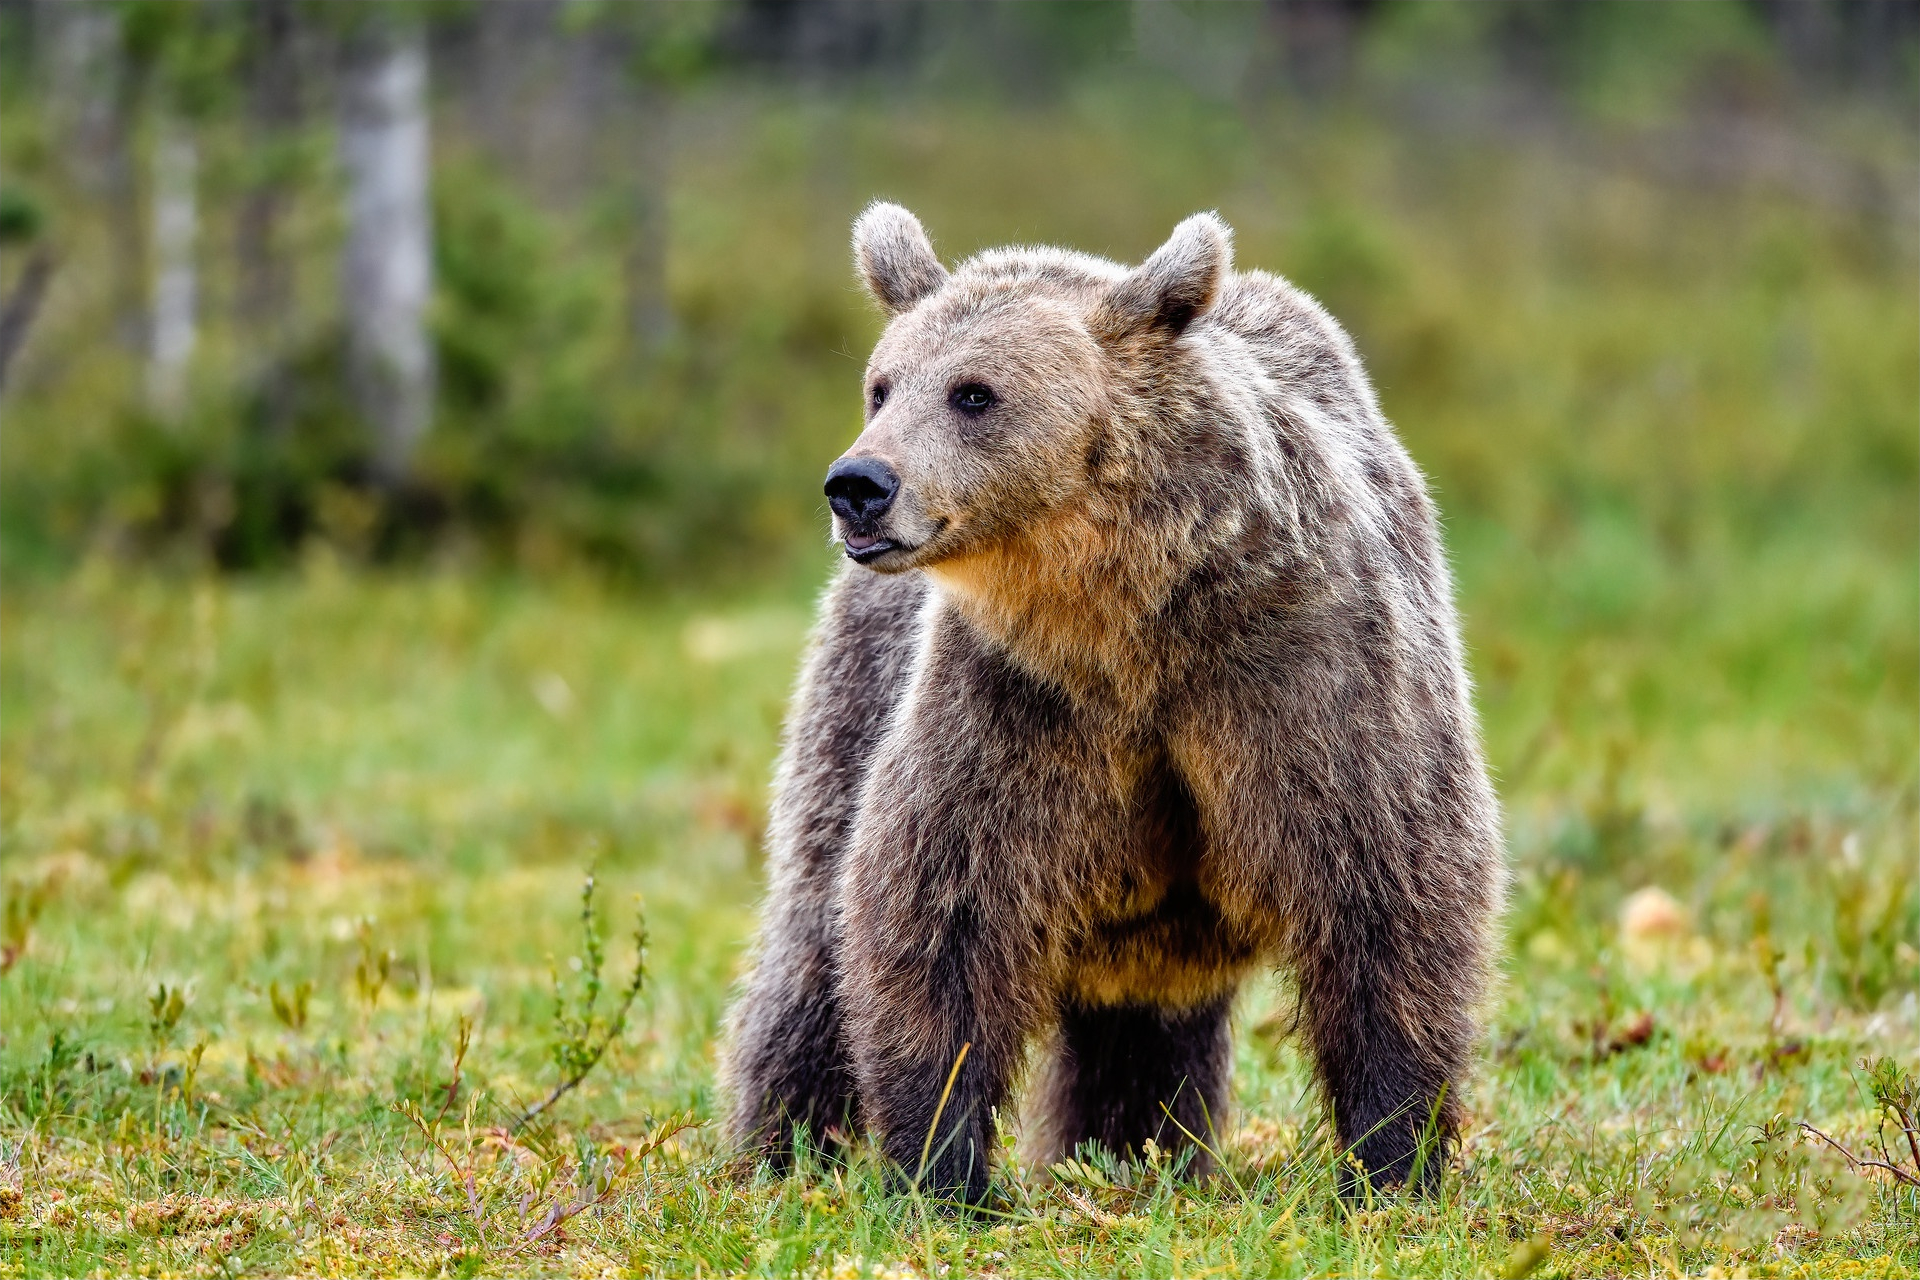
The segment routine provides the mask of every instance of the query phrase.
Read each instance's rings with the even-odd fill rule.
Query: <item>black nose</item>
[[[823,487],[831,508],[842,520],[856,523],[872,521],[884,514],[892,504],[900,485],[899,477],[887,464],[871,457],[840,458],[829,470]]]

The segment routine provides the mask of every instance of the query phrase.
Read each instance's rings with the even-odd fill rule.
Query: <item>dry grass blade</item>
[[[1099,1207],[1080,1192],[1067,1188],[1063,1193],[1066,1199],[1076,1206],[1089,1220],[1104,1228],[1111,1229],[1122,1225],[1122,1220],[1117,1216]]]
[[[913,1178],[913,1186],[917,1188],[925,1172],[931,1153],[934,1136],[962,1065],[971,1047],[971,1042],[965,1042],[957,1054],[931,1120],[924,1140],[918,1167]]]

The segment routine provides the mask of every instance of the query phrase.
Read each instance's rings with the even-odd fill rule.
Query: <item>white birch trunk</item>
[[[340,85],[340,150],[347,183],[348,223],[342,281],[348,336],[349,371],[354,399],[374,433],[374,463],[378,479],[390,484],[405,478],[415,449],[431,425],[434,368],[425,322],[431,286],[431,247],[426,49],[418,29],[369,31],[349,48]]]
[[[183,408],[189,367],[197,341],[197,281],[195,255],[198,227],[196,142],[182,121],[163,117],[154,140],[152,160],[152,237],[154,272],[151,288],[147,388],[150,404],[163,417],[176,417]]]

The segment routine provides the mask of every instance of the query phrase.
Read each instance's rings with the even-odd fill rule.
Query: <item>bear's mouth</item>
[[[933,522],[931,530],[918,540],[910,543],[898,540],[881,531],[882,526],[864,522],[862,527],[845,528],[841,540],[846,555],[858,564],[873,567],[882,572],[900,571],[914,564],[932,548],[937,547],[950,522],[944,517]]]
[[[873,533],[848,532],[843,539],[846,554],[858,564],[869,564],[890,552],[900,549],[894,541]]]

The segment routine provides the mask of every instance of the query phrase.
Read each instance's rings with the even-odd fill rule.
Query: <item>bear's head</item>
[[[853,238],[857,270],[890,320],[865,370],[865,428],[825,479],[836,535],[849,557],[882,573],[950,565],[1013,546],[1045,555],[1045,529],[1065,528],[1126,470],[1127,453],[1136,446],[1124,428],[1153,397],[1152,385],[1176,362],[1182,333],[1213,304],[1231,268],[1230,232],[1217,216],[1201,213],[1182,222],[1164,245],[1133,271],[1091,256],[1051,249],[995,249],[947,271],[915,216],[897,204],[875,203],[856,220]]]

